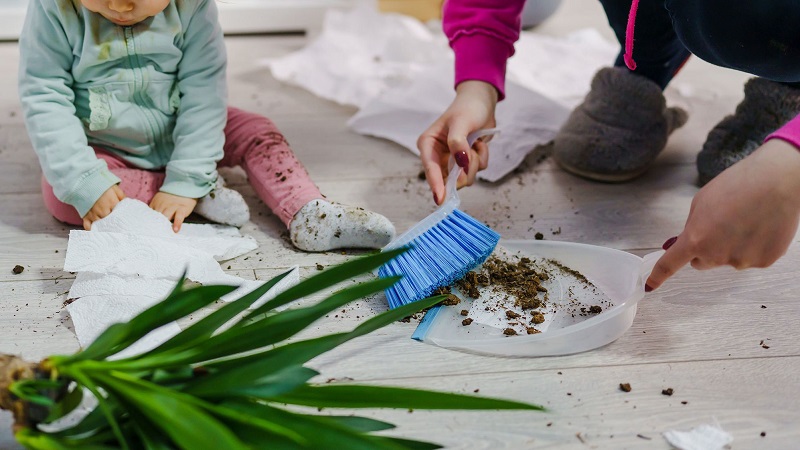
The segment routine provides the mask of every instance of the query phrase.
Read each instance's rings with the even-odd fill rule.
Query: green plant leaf
[[[436,296],[389,310],[364,322],[349,333],[339,333],[289,344],[263,352],[238,358],[212,363],[205,366],[213,372],[187,385],[187,391],[198,395],[215,391],[222,393],[234,390],[239,386],[254,383],[257,378],[266,376],[284,368],[303,364],[317,356],[330,350],[349,340],[366,334],[423,309],[434,305],[445,299],[447,296]],[[252,395],[262,399],[253,391],[248,391]]]
[[[219,328],[244,311],[268,292],[273,287],[287,276],[294,269],[291,269],[271,279],[249,293],[234,301],[226,304],[216,311],[210,314],[151,351],[137,357],[137,359],[147,358],[180,347],[191,346],[208,338]]]
[[[381,431],[397,428],[393,424],[369,418],[357,416],[333,416],[325,415],[324,418],[328,421],[336,423],[341,426],[365,433]]]
[[[290,366],[276,371],[272,371],[260,375],[236,370],[224,373],[224,377],[216,377],[212,379],[199,378],[197,382],[186,387],[183,392],[203,398],[222,398],[238,396],[251,396],[261,398],[274,396],[289,392],[304,384],[319,373],[311,369],[300,366]]]
[[[142,414],[137,408],[127,408],[128,412],[132,418],[131,422],[133,428],[140,440],[145,450],[174,450],[174,446],[164,433],[150,423],[149,419]]]
[[[28,449],[35,450],[74,450],[78,449],[83,450],[119,450],[119,447],[106,445],[93,444],[56,437],[56,436],[28,428],[25,428],[15,434],[15,439],[21,444]]]
[[[42,393],[42,391],[50,391],[62,387],[63,382],[51,380],[25,379],[26,380],[17,381],[11,384],[7,390],[20,399],[34,404],[49,407],[55,406],[56,402],[50,397]]]
[[[375,439],[391,441],[393,444],[401,446],[406,449],[415,450],[433,450],[443,448],[442,446],[436,444],[420,441],[411,440],[399,438],[389,437],[377,437],[376,435]]]
[[[279,314],[272,315],[262,318],[243,327],[233,328],[228,329],[196,346],[190,353],[190,357],[179,359],[174,363],[199,363],[212,359],[255,350],[277,343],[290,337],[302,330],[326,314],[357,299],[383,290],[397,281],[398,277],[388,277],[358,284],[335,293],[326,299],[316,304],[305,308],[291,309],[283,311]]]
[[[305,280],[293,287],[288,289],[263,305],[248,314],[244,319],[250,319],[256,317],[293,301],[307,296],[370,271],[379,267],[386,262],[407,251],[407,247],[370,255],[354,259],[330,268]]]
[[[305,386],[270,400],[282,403],[318,407],[355,408],[376,408],[431,409],[448,409],[545,410],[541,406],[512,401],[457,394],[392,387],[348,385],[329,385],[327,386]]]
[[[81,387],[76,385],[52,408],[50,413],[44,423],[51,423],[65,416],[76,409],[82,400],[84,395],[84,391]]]
[[[139,409],[152,425],[171,438],[177,447],[189,449],[214,448],[235,450],[237,449],[246,450],[247,448],[228,428],[195,404],[192,397],[149,383],[132,376],[118,372],[96,373],[95,377],[110,394],[120,398],[133,407]]]
[[[237,288],[232,286],[201,286],[185,290],[178,290],[171,296],[144,311],[126,323],[118,323],[111,326],[107,329],[86,349],[58,363],[67,364],[87,360],[99,360],[115,354],[131,345],[155,329],[166,324],[179,319],[215,301]]]
[[[308,443],[305,447],[310,449],[323,448],[329,448],[333,442],[336,447],[351,450],[368,450],[381,449],[394,450],[403,448],[392,443],[376,442],[371,436],[363,434],[356,430],[342,426],[341,422],[325,420],[325,416],[315,416],[293,413],[282,409],[267,405],[250,402],[238,401],[230,401],[223,405],[228,408],[281,425],[292,428],[305,437]]]

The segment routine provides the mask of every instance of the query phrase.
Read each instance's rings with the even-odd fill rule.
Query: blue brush
[[[497,245],[500,235],[484,224],[458,209],[460,201],[457,194],[456,183],[461,168],[455,164],[448,177],[446,188],[446,201],[435,211],[385,247],[384,251],[406,246],[411,247],[408,251],[380,267],[378,273],[380,277],[403,275],[402,280],[384,291],[391,309],[428,297],[439,287],[448,286],[485,261]],[[477,130],[467,137],[470,148],[478,138],[498,134],[498,129]]]

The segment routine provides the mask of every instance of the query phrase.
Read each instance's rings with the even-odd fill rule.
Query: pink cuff
[[[783,140],[793,145],[800,150],[800,115],[799,115],[788,122],[783,126],[768,136],[764,141],[765,142],[775,138]]]
[[[506,63],[513,53],[513,47],[497,39],[483,33],[463,34],[450,44],[455,54],[455,87],[464,81],[475,80],[487,82],[496,88],[498,92],[498,99],[502,100],[505,96],[505,85]]]

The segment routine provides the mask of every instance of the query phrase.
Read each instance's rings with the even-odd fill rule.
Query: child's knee
[[[73,225],[82,225],[83,222],[76,209],[72,206],[60,201],[55,195],[52,187],[42,175],[41,181],[42,193],[45,207],[52,216],[61,222]]]

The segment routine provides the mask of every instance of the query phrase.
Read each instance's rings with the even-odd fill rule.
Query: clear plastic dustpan
[[[412,337],[423,342],[451,349],[481,354],[525,357],[563,355],[591,350],[613,342],[625,333],[633,322],[638,301],[644,296],[644,284],[663,250],[641,257],[619,250],[583,244],[549,241],[501,240],[495,253],[503,260],[514,261],[526,258],[550,275],[541,284],[547,294],[545,305],[533,311],[520,309],[507,294],[500,295],[490,288],[482,289],[478,298],[471,298],[454,288],[453,293],[462,300],[457,305],[436,307],[428,312]],[[534,318],[533,313],[543,313]]]

